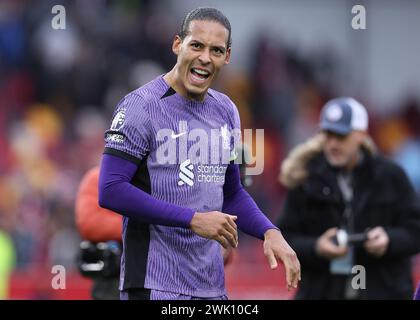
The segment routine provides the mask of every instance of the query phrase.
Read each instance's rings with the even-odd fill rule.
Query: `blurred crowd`
[[[104,147],[103,134],[109,125],[113,109],[119,100],[127,93],[170,69],[176,61],[170,48],[172,39],[179,27],[178,22],[166,10],[160,10],[166,1],[125,0],[121,1],[59,1],[66,7],[66,30],[54,30],[51,26],[51,8],[56,2],[45,1],[39,2],[5,0],[0,3],[0,229],[10,235],[15,250],[14,267],[23,270],[35,266],[59,264],[74,268],[80,238],[74,224],[74,200],[82,175],[99,162]],[[252,63],[246,71],[232,66],[227,67],[215,88],[230,96],[239,108],[243,128],[265,129],[265,168],[263,174],[254,178],[249,190],[265,213],[274,221],[279,216],[285,191],[277,181],[280,163],[290,148],[316,132],[319,112],[324,103],[333,96],[348,94],[338,89],[344,87],[339,72],[342,65],[339,57],[327,48],[318,52],[300,52],[261,30],[257,38],[251,39],[253,51],[242,54],[250,54]],[[370,114],[371,132],[381,151],[401,164],[408,174],[416,190],[420,191],[420,102],[407,96],[392,114]],[[369,111],[369,102],[362,97],[355,97],[366,105]]]

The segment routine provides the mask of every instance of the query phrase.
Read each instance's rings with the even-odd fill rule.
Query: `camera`
[[[120,266],[121,248],[120,244],[115,241],[93,243],[89,241],[83,241],[80,245],[80,253],[78,259],[78,268],[82,275],[93,278],[98,277],[112,278],[119,277]]]
[[[360,244],[367,240],[368,238],[367,234],[368,230],[362,233],[356,233],[350,234],[345,230],[340,228],[337,232],[336,236],[332,238],[332,240],[336,245],[341,247],[345,247],[352,244],[354,245],[356,244]]]

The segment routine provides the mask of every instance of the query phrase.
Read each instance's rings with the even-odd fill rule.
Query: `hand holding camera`
[[[88,241],[82,241],[80,245],[80,252],[78,258],[78,267],[82,275],[93,278],[97,277],[112,278],[119,278],[120,268],[121,244],[115,241],[111,241],[95,243]]]
[[[368,232],[367,236],[367,240],[364,244],[364,247],[368,253],[376,257],[380,257],[384,255],[386,252],[388,248],[389,244],[389,237],[387,233],[384,228],[379,226],[374,228]]]
[[[330,260],[338,258],[343,256],[347,253],[349,245],[363,244],[366,251],[370,254],[376,257],[380,257],[384,255],[389,245],[389,238],[383,227],[376,227],[372,229],[368,229],[362,233],[348,234],[346,230],[335,228],[330,228],[318,238],[316,245],[316,251],[319,256]]]
[[[361,244],[368,240],[368,235],[369,229],[362,233],[359,233],[349,234],[346,230],[342,229],[338,229],[337,232],[336,236],[332,239],[335,244],[341,247],[346,247],[351,244],[352,245]]]
[[[332,240],[337,237],[338,228],[334,227],[329,229],[321,235],[318,239],[316,243],[316,252],[319,256],[330,260],[344,256],[348,250],[347,245],[343,246]]]

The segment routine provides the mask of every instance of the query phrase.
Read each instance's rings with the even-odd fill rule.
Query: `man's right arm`
[[[146,223],[170,226],[189,228],[191,220],[194,215],[194,210],[175,205],[156,199],[147,193],[136,187],[130,183],[137,170],[137,165],[130,161],[110,154],[104,154],[102,158],[99,180],[99,206],[106,208],[123,215]]]
[[[146,223],[189,228],[194,211],[190,209],[177,206],[155,199],[149,194],[131,184],[133,178],[142,160],[150,153],[153,136],[153,126],[148,111],[148,107],[151,102],[138,93],[130,93],[119,102],[116,108],[110,128],[105,134],[105,151],[102,158],[98,185],[99,189],[99,205],[123,215]]]

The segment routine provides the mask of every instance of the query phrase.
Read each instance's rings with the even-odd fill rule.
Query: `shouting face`
[[[177,35],[174,41],[172,49],[177,56],[177,63],[172,71],[170,72],[169,81],[176,91],[185,97],[196,100],[203,100],[208,89],[217,75],[222,66],[230,62],[230,48],[227,47],[229,32],[223,25],[215,21],[197,20],[193,20],[190,24],[188,33],[183,40]]]

